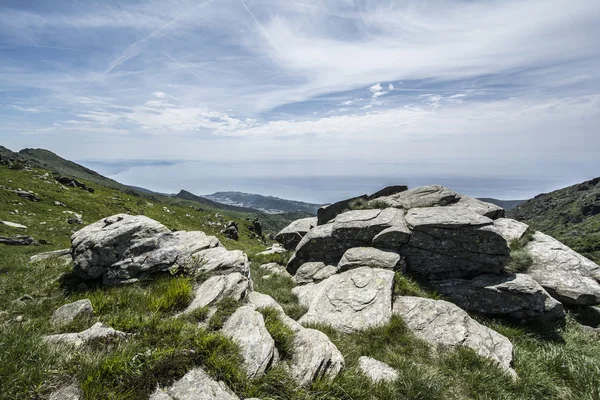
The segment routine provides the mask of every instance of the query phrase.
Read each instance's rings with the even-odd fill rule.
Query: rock
[[[242,306],[235,311],[224,324],[221,332],[239,345],[245,362],[246,371],[249,378],[256,378],[262,376],[266,370],[268,368],[277,361],[278,357],[277,349],[275,347],[274,341],[266,329],[262,314],[256,311],[250,306]]]
[[[442,186],[433,185],[435,186],[426,186],[408,190],[389,196],[379,197],[373,201],[386,204],[390,207],[400,208],[405,210],[409,210],[414,208],[446,206],[458,202],[462,196]]]
[[[62,184],[62,185],[77,188],[81,188],[79,189],[85,190],[91,193],[94,193],[94,189],[89,187],[83,183],[76,180],[77,179],[67,177],[59,176],[55,176],[55,180]]]
[[[65,204],[59,201],[54,201],[54,205],[58,206],[67,207]]]
[[[517,239],[521,239],[525,234],[529,228],[528,225],[513,219],[505,218],[499,218],[494,221],[494,225],[507,242]]]
[[[293,343],[294,352],[292,358],[287,367],[288,372],[291,378],[295,380],[298,385],[302,386],[306,386],[317,380],[324,379],[334,379],[344,367],[345,363],[344,358],[337,348],[324,333],[317,330],[305,328],[296,333]]]
[[[21,190],[8,190],[8,191],[13,193],[22,198],[35,202],[39,202],[41,200],[31,192],[29,192]]]
[[[0,224],[3,225],[15,228],[23,229],[27,229],[28,228],[24,225],[19,224],[17,223],[6,221],[0,221]]]
[[[358,367],[361,372],[366,376],[370,378],[374,383],[383,382],[391,382],[397,379],[399,375],[397,371],[386,364],[382,362],[366,356],[361,356],[358,361],[359,361]]]
[[[415,336],[436,346],[453,347],[464,346],[472,349],[481,356],[489,358],[497,362],[507,372],[515,374],[511,368],[512,356],[512,345],[507,338],[473,320],[467,313],[457,306],[446,301],[407,296],[400,296],[395,299],[393,313],[401,317]]]
[[[260,268],[271,273],[273,275],[275,275],[287,277],[291,279],[292,277],[287,271],[284,266],[274,262],[270,263],[268,263],[260,265]]]
[[[389,186],[382,189],[374,193],[367,197],[367,200],[371,200],[394,195],[408,190],[408,187],[404,185],[395,185],[393,186]]]
[[[381,250],[370,247],[355,247],[347,250],[342,257],[338,264],[338,272],[343,272],[353,268],[364,267],[378,268],[395,270],[398,269],[403,269],[404,265],[402,257],[396,252],[389,250]]]
[[[312,229],[305,235],[297,246],[295,254],[290,259],[286,268],[291,275],[295,275],[300,266],[307,262],[318,261],[333,265],[337,264],[346,249],[337,239],[332,236],[333,228],[333,224],[320,225]]]
[[[329,222],[339,214],[350,210],[350,204],[356,201],[360,201],[361,200],[366,201],[368,197],[367,195],[360,196],[344,200],[329,205],[325,205],[321,207],[317,210],[317,224],[321,225],[325,224]]]
[[[267,308],[272,308],[278,311],[281,321],[289,328],[294,332],[297,332],[304,329],[299,323],[286,315],[282,307],[270,296],[254,291],[248,294],[248,304],[256,309]]]
[[[433,280],[456,278],[467,278],[485,273],[500,274],[510,259],[510,252],[506,241],[501,235],[491,219],[480,215],[467,208],[455,206],[456,207],[440,207],[418,208],[409,211],[406,216],[406,222],[413,232],[408,246],[401,249],[400,253],[406,256],[407,264],[407,270],[417,275]]]
[[[132,216],[125,214],[119,214],[93,223],[73,234],[71,238],[75,273],[83,279],[94,279],[102,277],[104,284],[115,284],[131,282],[150,274],[175,268],[188,268],[193,261],[192,257],[203,250],[219,245],[218,239],[206,236],[203,232],[172,232],[163,225],[145,216]]]
[[[68,224],[83,224],[83,220],[80,218],[69,218],[68,220]]]
[[[208,273],[224,275],[237,272],[247,277],[250,277],[249,263],[246,254],[239,250],[228,250],[223,247],[217,247],[197,252],[193,256],[193,269],[198,273]]]
[[[61,344],[70,345],[77,348],[95,341],[110,342],[126,337],[127,334],[104,325],[100,322],[98,322],[88,329],[78,333],[71,333],[51,335],[42,337],[43,341],[50,344]]]
[[[318,284],[313,284],[309,291],[293,290],[299,297],[301,303],[307,305],[309,311],[298,321],[302,324],[327,324],[340,331],[348,333],[387,323],[391,319],[392,297],[394,271],[365,267],[360,267],[343,273],[334,275]]]
[[[34,263],[46,260],[61,258],[60,259],[64,258],[68,260],[69,264],[72,260],[71,253],[71,249],[63,249],[59,250],[41,253],[31,256],[29,260],[30,263]]]
[[[533,236],[533,240],[527,244],[525,248],[533,260],[533,264],[526,273],[539,283],[543,287],[555,298],[564,304],[573,305],[600,305],[600,266],[579,254],[555,239],[540,232],[536,232]]]
[[[237,272],[227,275],[213,276],[196,288],[193,300],[183,313],[183,314],[191,312],[199,308],[214,304],[223,299],[229,297],[239,301],[245,298],[249,289],[249,279]]]
[[[358,210],[346,212],[338,215],[333,222],[332,231],[332,236],[342,243],[344,248],[358,247],[363,246],[370,245],[375,237],[384,230],[393,227],[403,230],[410,234],[404,221],[405,211],[394,208],[388,208],[383,210],[379,209]]]
[[[596,328],[600,327],[600,306],[580,306],[575,308],[577,315],[577,319],[581,324]]]
[[[51,318],[51,324],[55,327],[63,327],[68,325],[78,318],[92,318],[94,315],[93,305],[89,299],[83,299],[62,306],[55,310]]]
[[[275,244],[274,244],[265,251],[259,253],[256,255],[268,255],[285,253],[286,249],[279,244],[277,243]]]
[[[51,394],[48,399],[51,400],[80,400],[84,398],[84,395],[82,391],[79,387],[77,383],[72,384],[61,388]]]
[[[255,234],[259,237],[262,237],[263,232],[262,231],[263,227],[258,218],[254,218],[254,219],[250,221],[252,225],[249,226],[249,230]]]
[[[542,287],[529,276],[522,274],[512,275],[480,275],[471,280],[457,279],[430,282],[436,291],[448,297],[453,303],[466,310],[494,316],[504,316],[519,320],[542,320],[551,321],[565,318],[565,313],[561,303],[552,298]]]
[[[177,381],[169,388],[165,390],[157,389],[150,398],[150,400],[240,400],[223,382],[213,380],[203,369],[198,367],[185,374],[181,379]]]
[[[39,243],[33,238],[29,236],[22,235],[18,235],[13,237],[8,237],[0,236],[0,244],[13,245],[21,246],[28,245],[37,245],[41,244]]]
[[[317,225],[317,217],[310,217],[297,220],[293,222],[282,230],[275,236],[275,240],[276,240],[283,245],[285,249],[290,250],[295,249],[298,244],[306,234],[310,230]]]
[[[411,232],[406,225],[404,221],[399,225],[393,226],[383,230],[374,237],[372,241],[372,246],[383,249],[399,250],[402,246],[409,242],[411,234]]]
[[[338,269],[336,266],[328,265],[321,262],[309,262],[303,264],[297,271],[294,277],[294,281],[298,284],[303,284],[307,283],[318,282],[328,278],[336,273]]]
[[[460,195],[460,198],[458,202],[451,204],[451,206],[455,206],[467,208],[473,211],[478,214],[489,218],[495,220],[499,218],[503,218],[505,215],[505,210],[501,207],[494,204],[485,202],[478,199],[463,195]]]
[[[224,234],[229,239],[237,241],[239,238],[239,226],[238,222],[230,221],[226,224],[225,228],[219,233]]]

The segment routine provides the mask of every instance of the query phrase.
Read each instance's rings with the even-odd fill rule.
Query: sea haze
[[[360,174],[356,173],[356,164],[349,162],[321,162],[311,161],[309,169],[304,162],[245,162],[235,163],[195,161],[149,160],[88,161],[80,159],[81,164],[124,184],[136,186],[162,193],[177,193],[181,188],[201,196],[221,191],[237,191],[278,197],[288,199],[322,204],[375,191],[389,185],[403,184],[414,187],[432,184],[441,184],[461,193],[475,197],[489,197],[506,200],[525,199],[582,181],[588,177],[572,179],[546,178],[455,176],[431,173],[405,174],[402,165],[385,163],[371,163],[364,165]],[[320,175],[319,170],[328,171],[327,175]]]

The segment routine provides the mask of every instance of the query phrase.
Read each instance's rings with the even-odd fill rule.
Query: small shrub
[[[221,329],[228,318],[241,306],[240,302],[232,298],[228,297],[220,301],[217,305],[217,310],[213,316],[210,319],[208,323],[208,330],[216,331]]]
[[[280,356],[283,360],[291,359],[293,355],[293,343],[295,335],[293,331],[281,321],[279,311],[273,308],[267,307],[258,310],[263,315],[266,328],[269,333],[275,342],[275,345],[279,352]]]

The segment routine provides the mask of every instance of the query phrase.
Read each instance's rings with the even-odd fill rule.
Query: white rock
[[[94,312],[92,304],[89,299],[83,299],[62,306],[55,310],[51,319],[51,324],[56,327],[61,327],[66,326],[73,322],[77,318],[90,318],[94,316]]]
[[[397,371],[391,367],[386,364],[382,362],[366,356],[361,356],[358,361],[359,361],[358,367],[361,372],[375,382],[389,382],[393,381],[397,379],[399,375]]]
[[[244,276],[236,272],[228,275],[220,275],[212,277],[207,280],[195,289],[194,299],[182,314],[191,312],[199,308],[214,304],[225,298],[229,297],[239,301],[245,297],[249,289],[249,280]]]
[[[71,333],[43,336],[42,340],[47,343],[52,344],[62,344],[71,345],[76,348],[80,347],[93,341],[111,341],[126,337],[126,333],[118,331],[106,326],[99,322],[98,322],[90,328],[78,333]]]

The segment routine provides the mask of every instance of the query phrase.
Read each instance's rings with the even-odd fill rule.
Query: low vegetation
[[[533,259],[526,248],[527,244],[533,240],[534,231],[528,229],[522,237],[513,239],[509,243],[510,253],[511,259],[505,268],[506,271],[512,273],[522,273],[527,271],[533,263]]]

